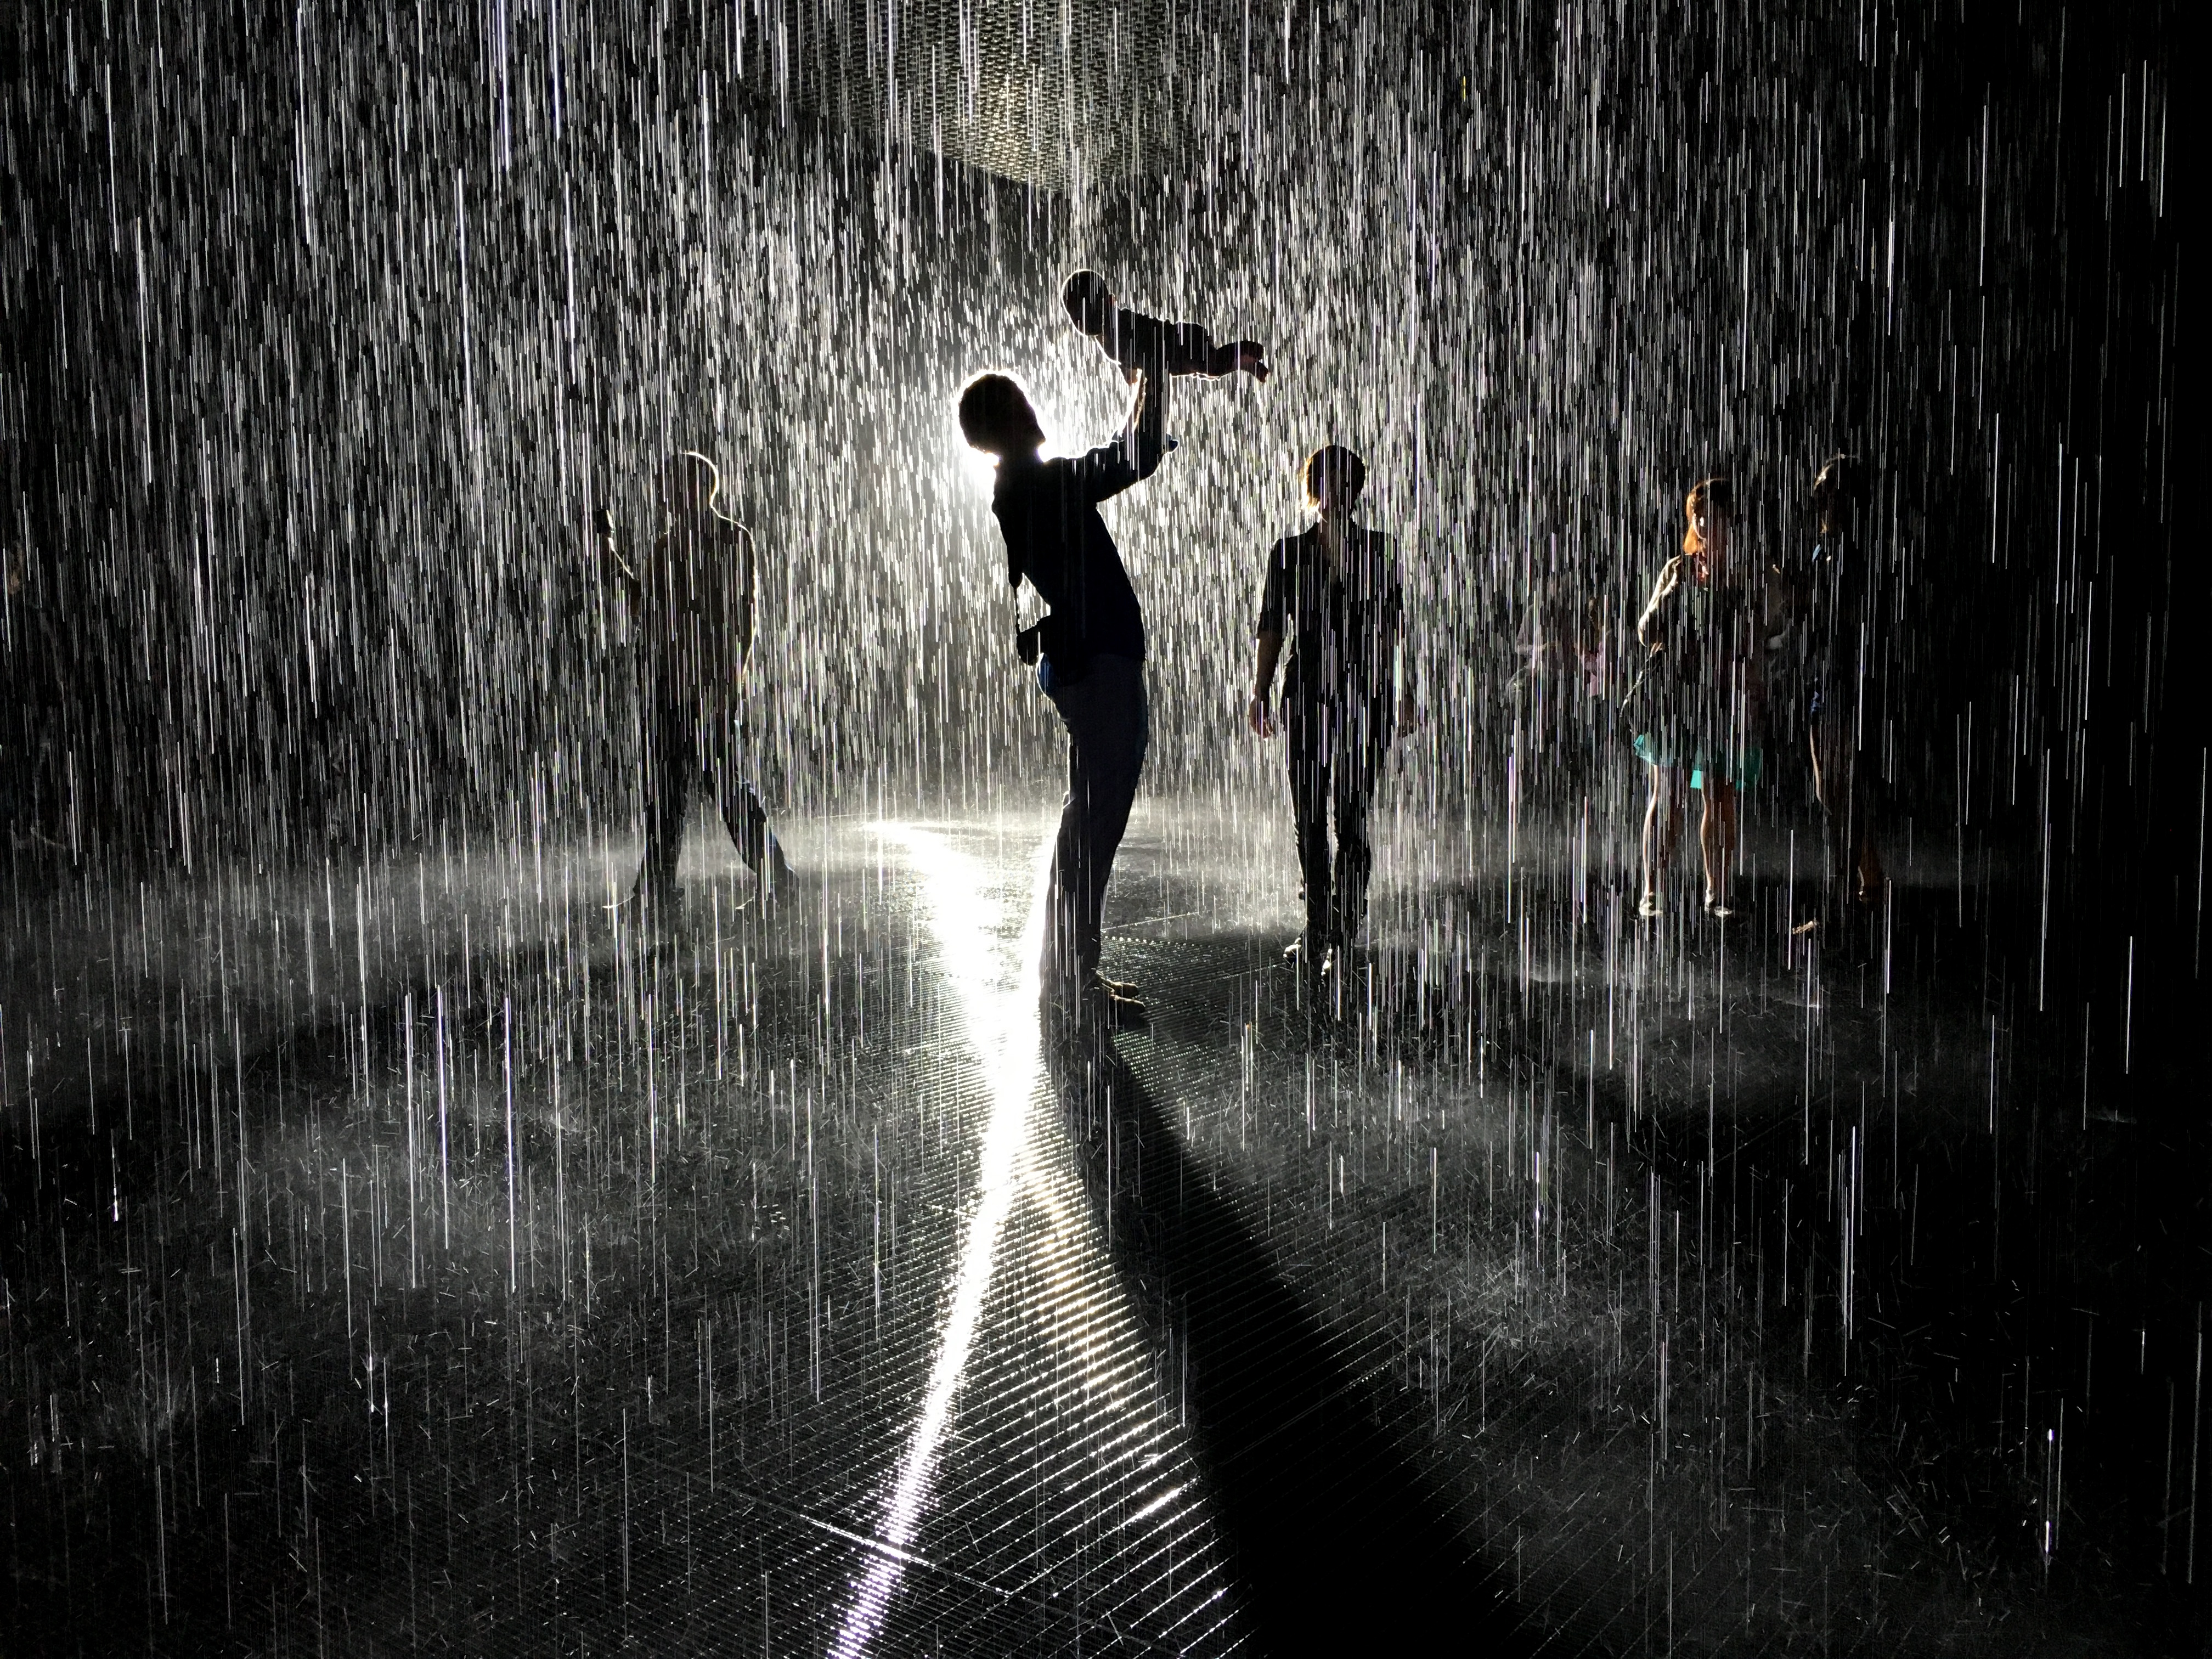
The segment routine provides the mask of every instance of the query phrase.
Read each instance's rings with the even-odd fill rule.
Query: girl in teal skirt
[[[1651,769],[1651,789],[1643,829],[1641,916],[1652,919],[1664,914],[1663,878],[1680,836],[1690,791],[1703,795],[1699,841],[1705,880],[1705,909],[1718,919],[1731,915],[1730,883],[1736,845],[1738,791],[1758,783],[1763,773],[1763,753],[1755,740],[1763,685],[1760,673],[1762,616],[1756,596],[1729,566],[1729,544],[1735,517],[1731,482],[1717,477],[1698,483],[1686,496],[1684,550],[1664,567],[1638,623],[1638,636],[1648,656],[1639,690],[1635,750]]]

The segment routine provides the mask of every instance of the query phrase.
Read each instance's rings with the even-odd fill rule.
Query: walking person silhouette
[[[739,725],[742,683],[755,636],[759,564],[754,539],[746,527],[716,507],[721,475],[708,457],[688,450],[672,456],[659,474],[660,530],[642,560],[625,558],[606,508],[598,514],[594,535],[604,562],[627,592],[637,618],[644,715],[645,856],[629,902],[650,926],[672,918],[680,900],[677,874],[684,825],[696,784],[705,781],[741,857],[758,878],[764,908],[793,890],[793,873],[746,774]]]
[[[1822,465],[1811,490],[1818,537],[1803,573],[1802,598],[1809,687],[1806,712],[1816,792],[1822,813],[1826,855],[1820,917],[1837,919],[1870,910],[1882,895],[1887,879],[1879,847],[1878,823],[1883,804],[1880,754],[1887,734],[1890,711],[1882,654],[1886,641],[1868,526],[1866,470],[1856,455],[1835,454]]]
[[[1650,771],[1650,788],[1643,827],[1640,917],[1656,921],[1666,913],[1665,877],[1680,836],[1691,792],[1704,798],[1698,835],[1705,880],[1704,910],[1718,921],[1732,916],[1739,793],[1764,776],[1764,753],[1757,741],[1765,701],[1764,652],[1771,598],[1759,562],[1735,544],[1738,518],[1733,480],[1716,476],[1697,483],[1686,496],[1683,550],[1663,566],[1636,627],[1647,663],[1632,694],[1639,723],[1632,744]]]
[[[1288,953],[1314,988],[1358,945],[1373,861],[1366,823],[1380,769],[1397,728],[1412,725],[1416,709],[1410,655],[1405,651],[1402,574],[1388,538],[1359,524],[1355,515],[1367,473],[1363,459],[1346,447],[1329,444],[1310,453],[1300,471],[1305,499],[1317,516],[1307,531],[1279,540],[1270,553],[1255,630],[1255,669],[1247,720],[1257,735],[1285,732],[1305,910],[1304,931]],[[1277,666],[1287,641],[1291,653],[1279,707],[1272,702]],[[1336,844],[1332,859],[1329,828],[1333,811]]]

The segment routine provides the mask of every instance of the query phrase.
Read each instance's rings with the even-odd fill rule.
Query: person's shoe
[[[1137,996],[1124,994],[1111,981],[1094,978],[1089,1000],[1101,1030],[1109,1031],[1148,1030],[1150,1024],[1149,1009]]]
[[[1149,1029],[1149,1012],[1145,1003],[1136,996],[1122,994],[1114,983],[1093,976],[1079,989],[1062,981],[1057,988],[1047,989],[1040,998],[1040,1013],[1048,1036],[1055,1039],[1086,1037],[1092,1034]]]
[[[1709,893],[1706,896],[1704,906],[1705,914],[1718,921],[1726,921],[1735,914],[1733,908],[1721,898]]]
[[[1312,934],[1302,934],[1287,946],[1283,956],[1284,965],[1295,973],[1301,993],[1309,997],[1318,997],[1331,972],[1334,951],[1329,945],[1317,942]]]
[[[1372,953],[1369,946],[1340,938],[1333,942],[1325,957],[1323,972],[1335,978],[1354,978],[1372,962]]]
[[[1650,921],[1662,918],[1664,914],[1664,905],[1660,896],[1655,893],[1645,893],[1640,899],[1638,913],[1640,919]]]

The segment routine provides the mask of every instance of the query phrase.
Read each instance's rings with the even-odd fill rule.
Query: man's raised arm
[[[1165,453],[1169,382],[1166,377],[1146,372],[1139,376],[1136,405],[1132,412],[1128,428],[1132,469],[1136,478],[1148,477],[1158,467]]]
[[[1095,504],[1152,475],[1170,445],[1165,434],[1167,394],[1165,379],[1140,372],[1133,406],[1122,431],[1078,462],[1085,496]]]

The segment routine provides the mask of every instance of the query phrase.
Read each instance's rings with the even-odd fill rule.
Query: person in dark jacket
[[[1825,463],[1812,488],[1818,534],[1800,595],[1809,690],[1807,712],[1816,790],[1825,820],[1826,912],[1837,914],[1846,892],[1859,907],[1872,905],[1886,882],[1877,836],[1881,775],[1877,762],[1887,722],[1884,676],[1876,649],[1886,637],[1875,610],[1873,573],[1863,538],[1863,471],[1857,457],[1841,453]]]
[[[993,507],[1006,544],[1011,586],[1028,580],[1050,610],[1041,623],[1017,637],[1069,735],[1069,782],[1050,873],[1051,918],[1042,966],[1043,993],[1051,1011],[1081,1023],[1095,1019],[1109,1030],[1141,1027],[1148,1014],[1132,988],[1099,977],[1103,897],[1139,783],[1149,738],[1142,609],[1097,505],[1154,473],[1167,449],[1165,382],[1140,374],[1132,415],[1118,436],[1080,456],[1045,459],[1042,428],[1024,390],[1011,375],[988,372],[969,382],[958,401],[959,424],[969,445],[997,459]]]
[[[1395,728],[1413,720],[1414,688],[1404,640],[1402,575],[1388,538],[1359,524],[1355,514],[1365,479],[1365,463],[1350,449],[1331,444],[1312,453],[1301,469],[1305,499],[1318,516],[1307,531],[1280,539],[1270,553],[1255,628],[1255,668],[1248,718],[1255,734],[1285,733],[1305,912],[1304,931],[1288,953],[1316,981],[1358,942],[1373,862],[1366,824],[1376,784]],[[1286,643],[1290,653],[1280,704],[1273,702],[1276,671]]]

